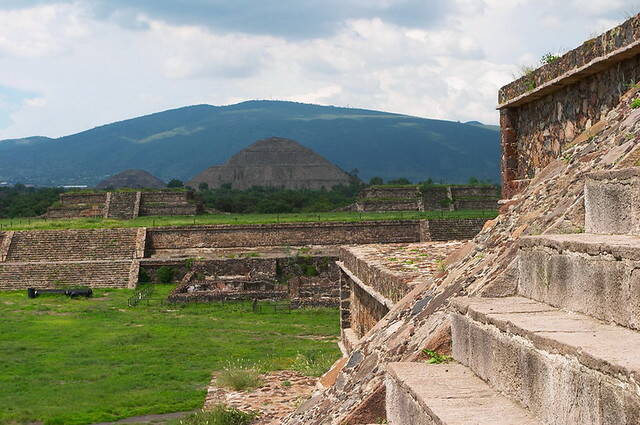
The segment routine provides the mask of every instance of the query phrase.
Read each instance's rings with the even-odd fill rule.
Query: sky
[[[495,109],[498,89],[513,80],[523,65],[537,66],[545,53],[561,53],[616,25],[640,11],[640,1],[628,0],[0,0],[0,139],[34,136],[60,137],[115,121],[194,104],[226,105],[254,99],[286,100],[387,111],[429,118],[497,124],[498,115]]]

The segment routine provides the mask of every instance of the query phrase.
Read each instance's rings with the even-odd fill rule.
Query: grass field
[[[219,224],[257,224],[280,223],[313,222],[353,222],[371,220],[439,219],[458,218],[496,218],[497,211],[468,210],[458,211],[396,212],[372,212],[368,213],[346,212],[283,214],[215,214],[194,216],[169,216],[141,217],[131,220],[120,220],[96,218],[65,219],[49,220],[38,218],[26,218],[0,219],[0,230],[70,229],[128,227],[144,227]]]
[[[0,292],[0,424],[28,424],[42,422],[47,425],[61,424],[68,425],[93,423],[152,413],[166,413],[201,408],[212,372],[223,369],[231,359],[257,367],[262,371],[295,368],[300,356],[328,363],[340,357],[336,343],[339,332],[338,314],[336,309],[315,309],[276,313],[265,309],[260,313],[252,313],[249,304],[142,305],[134,308],[127,308],[127,300],[133,290],[96,290],[94,298],[73,300],[53,295],[29,300],[24,292]],[[154,296],[165,297],[173,286],[159,285]]]

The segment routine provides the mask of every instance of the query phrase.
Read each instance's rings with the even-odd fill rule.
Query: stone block
[[[543,424],[514,402],[501,395],[476,376],[467,367],[457,364],[428,365],[424,363],[392,363],[387,366],[386,387],[386,406],[388,424],[395,425],[493,425],[499,424],[520,425],[539,425]]]
[[[640,168],[635,167],[625,169],[592,173],[587,176],[585,184],[585,229],[587,233],[606,234],[625,234],[640,235]]]
[[[518,293],[529,298],[572,311],[586,314],[608,322],[612,322],[635,329],[640,329],[640,239],[633,237],[583,234],[526,237],[521,239],[519,255],[519,272]]]
[[[636,391],[636,384],[640,368],[640,360],[636,354],[640,347],[640,334],[626,328],[605,324],[589,317],[564,312],[534,301],[518,297],[492,299],[486,298],[458,300],[453,304],[457,311],[452,318],[454,358],[466,365],[493,388],[522,404],[544,423],[552,425],[601,425],[605,423],[634,424],[639,398]]]

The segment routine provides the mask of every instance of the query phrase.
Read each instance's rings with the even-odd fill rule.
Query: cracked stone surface
[[[304,376],[294,371],[276,371],[262,375],[263,385],[253,390],[247,391],[234,391],[217,386],[215,375],[209,386],[204,406],[205,410],[213,408],[216,404],[225,404],[243,411],[260,411],[260,417],[251,425],[277,425],[282,423],[282,418],[294,411],[297,407],[311,395],[316,387],[317,379]]]

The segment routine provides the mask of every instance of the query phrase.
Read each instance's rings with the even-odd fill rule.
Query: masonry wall
[[[352,282],[351,287],[350,312],[350,320],[351,328],[355,333],[358,338],[361,338],[372,328],[389,312],[389,308],[382,304],[358,285]]]
[[[620,102],[622,95],[640,80],[640,18],[636,16],[621,25],[569,52],[553,63],[546,65],[502,88],[499,94],[502,133],[501,140],[503,153],[502,162],[503,196],[508,199],[518,193],[536,173],[554,159],[560,157],[563,150],[578,136],[588,129],[597,135],[599,121]]]
[[[106,193],[64,193],[60,195],[60,203],[66,206],[71,205],[86,204],[84,205],[93,204],[99,204],[104,205],[106,198]]]
[[[450,220],[444,219],[442,220],[432,220],[428,221],[428,231],[432,241],[461,240],[473,239],[482,229],[487,219],[460,219]]]
[[[461,185],[443,186],[442,185],[420,188],[416,185],[409,188],[381,187],[371,187],[362,191],[356,204],[356,209],[363,212],[374,211],[417,211],[458,210],[471,209],[484,210],[497,209],[498,191],[496,186],[472,185]]]
[[[240,247],[273,246],[333,245],[350,244],[418,242],[420,239],[418,222],[413,220],[405,221],[388,221],[345,223],[307,223],[293,224],[235,225],[203,226],[158,228],[148,229],[147,238],[147,250],[151,252],[162,250],[172,250],[194,248],[217,248]]]

